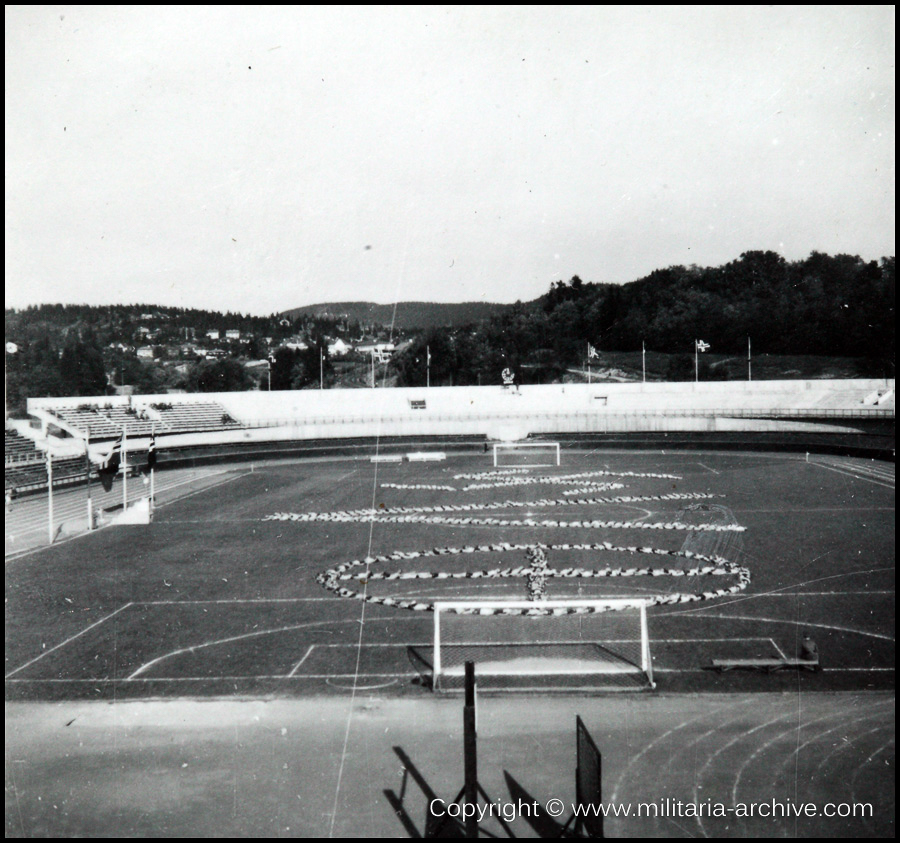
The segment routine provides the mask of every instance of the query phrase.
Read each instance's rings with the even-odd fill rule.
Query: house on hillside
[[[379,341],[366,343],[356,346],[356,352],[366,357],[373,356],[377,362],[384,363],[390,360],[396,349],[395,344],[391,342],[380,342]]]
[[[342,340],[339,337],[338,339],[328,344],[328,351],[330,356],[335,357],[343,357],[353,351],[353,347]]]

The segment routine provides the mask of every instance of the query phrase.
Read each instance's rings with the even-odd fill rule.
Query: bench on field
[[[389,454],[387,455],[379,455],[370,457],[370,463],[399,463],[403,461],[403,456],[400,454]]]
[[[442,452],[411,452],[406,455],[407,460],[410,462],[417,462],[440,461],[446,460],[446,453]]]
[[[784,669],[810,670],[816,672],[822,670],[817,657],[813,659],[783,658],[720,659],[712,659],[709,668],[721,673],[729,670],[740,669],[756,670],[769,673]]]

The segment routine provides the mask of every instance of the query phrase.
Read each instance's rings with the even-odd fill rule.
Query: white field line
[[[727,620],[753,621],[760,623],[777,623],[842,632],[894,642],[896,638],[884,634],[840,626],[781,618],[771,618],[750,616],[706,614],[702,617],[706,617]],[[665,615],[666,619],[687,617],[686,613],[673,613]]]
[[[878,480],[832,466],[813,461],[809,464],[860,480],[874,484],[885,488],[894,489],[896,484],[890,483],[885,483]]]
[[[866,464],[862,464],[846,460],[832,460],[821,464],[829,464],[855,471],[872,476],[889,480],[894,480],[895,476],[895,468],[893,464],[878,462],[874,462]]]
[[[52,547],[57,547],[83,537],[117,525],[110,523],[96,527],[93,531],[85,529],[81,532],[71,535],[60,541],[49,544],[42,544],[20,552],[14,551],[5,557],[6,564],[19,560]],[[159,509],[170,504],[184,500],[194,494],[218,488],[227,483],[247,475],[241,474],[223,480],[205,487],[194,492],[156,505],[155,509]],[[212,475],[205,475],[201,478],[197,478],[185,482],[196,482],[196,480],[224,473],[220,472]],[[23,535],[20,531],[16,535]],[[169,524],[178,522],[165,522]],[[183,482],[177,485],[184,485]]]
[[[197,683],[231,682],[245,680],[276,680],[283,681],[351,679],[355,676],[362,678],[395,678],[414,677],[420,675],[416,670],[406,672],[378,672],[306,674],[258,674],[213,676],[110,678],[13,678],[5,680],[8,684],[24,685],[29,684],[78,685],[91,684],[96,685],[170,683],[186,682]],[[845,668],[828,668],[827,673],[895,673],[895,667],[847,667]],[[654,673],[678,674],[705,673],[703,667],[691,668],[658,668],[654,665]],[[568,674],[559,674],[563,677]]]
[[[94,628],[98,626],[134,604],[129,602],[125,604],[113,612],[90,625],[74,635],[66,639],[62,642],[43,652],[39,655],[8,673],[5,678],[8,679],[25,668],[33,664],[52,652],[59,649],[75,640]]]
[[[316,621],[264,630],[258,630],[248,633],[213,640],[185,647],[178,648],[144,663],[129,675],[127,679],[134,679],[140,674],[163,661],[173,657],[219,645],[252,638],[323,626],[328,624],[343,623],[349,623],[353,621]]]
[[[293,677],[301,666],[306,660],[312,652],[316,645],[315,644],[311,644],[304,655],[293,667],[287,675],[289,677]]]

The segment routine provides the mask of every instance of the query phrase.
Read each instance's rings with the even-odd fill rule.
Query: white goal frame
[[[506,450],[512,452],[524,449],[543,448],[554,451],[554,457],[549,458],[555,461],[540,465],[560,465],[560,446],[558,442],[520,442],[512,441],[512,442],[493,443],[493,466],[498,468],[498,455],[501,451]]]
[[[601,614],[607,612],[629,611],[638,613],[637,623],[640,637],[640,663],[635,665],[635,671],[639,671],[645,676],[650,689],[655,688],[647,618],[647,608],[653,601],[646,598],[606,598],[602,599],[567,599],[534,601],[526,600],[478,600],[436,601],[433,605],[434,622],[433,641],[433,689],[440,690],[442,678],[451,675],[446,669],[442,653],[443,642],[441,628],[443,616],[447,614],[481,616],[524,616],[537,623],[553,622],[554,617]],[[586,643],[579,641],[513,642],[507,644],[525,648],[533,646]],[[465,646],[487,646],[477,642],[466,642]],[[605,647],[603,639],[592,643]],[[605,673],[601,668],[593,673]],[[532,675],[542,675],[540,669]]]

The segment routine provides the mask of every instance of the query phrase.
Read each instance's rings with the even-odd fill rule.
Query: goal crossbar
[[[649,601],[644,598],[532,600],[472,600],[438,601],[434,603],[433,667],[435,689],[440,689],[442,678],[456,677],[460,670],[459,658],[481,660],[479,675],[531,677],[550,677],[642,673],[648,686],[655,688],[646,611]],[[455,637],[446,633],[447,616],[457,617],[452,624]],[[611,625],[603,621],[606,616],[619,616],[621,622]]]
[[[497,468],[499,458],[503,453],[512,454],[519,452],[527,452],[536,449],[546,451],[549,462],[537,464],[541,465],[560,465],[560,445],[556,442],[524,442],[513,441],[509,442],[493,443],[493,465]]]

